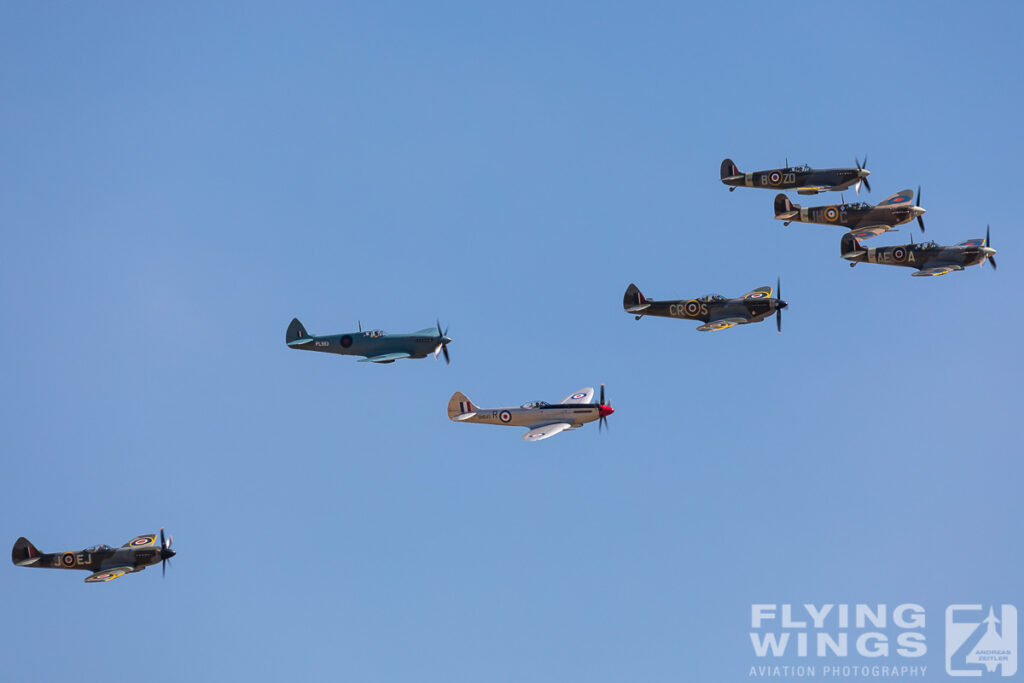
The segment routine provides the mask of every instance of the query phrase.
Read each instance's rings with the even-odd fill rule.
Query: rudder
[[[290,344],[300,339],[308,338],[309,336],[307,331],[302,324],[297,318],[293,318],[286,332],[286,344]]]
[[[795,211],[799,211],[802,208],[797,204],[793,204],[785,193],[780,193],[775,197],[774,204],[775,217]]]
[[[475,413],[479,407],[472,403],[465,395],[460,392],[455,392],[450,399],[447,408],[447,413],[450,420],[457,420],[458,416],[470,413]]]
[[[25,537],[19,537],[12,548],[12,561],[15,565],[24,566],[34,564],[41,557],[42,553]]]
[[[731,159],[727,158],[722,161],[720,172],[721,174],[721,179],[742,175],[734,162]]]
[[[623,308],[627,311],[631,312],[645,309],[649,305],[645,297],[636,285],[631,282],[624,294],[623,303]]]

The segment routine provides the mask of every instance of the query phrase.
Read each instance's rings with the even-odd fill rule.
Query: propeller
[[[175,551],[171,550],[171,545],[173,542],[173,536],[169,536],[165,540],[164,529],[162,526],[160,532],[160,539],[161,547],[160,551],[162,570],[162,577],[166,577],[166,566],[172,556],[176,555]]]
[[[437,358],[438,350],[442,351],[446,361],[446,364],[450,364],[450,357],[447,348],[447,344],[451,341],[447,336],[447,328],[442,332],[439,320],[437,318],[437,325],[438,335],[441,341],[434,353],[435,360]]]
[[[776,296],[777,300],[776,307],[777,333],[781,333],[781,310],[789,305],[781,297],[781,279],[777,278]]]
[[[992,263],[993,270],[997,270],[997,265],[994,259],[995,249],[990,252],[986,252],[987,259]],[[990,226],[987,225],[986,234],[985,247],[990,249]]]
[[[925,232],[925,228],[922,216],[923,210],[921,212],[917,213],[916,217],[921,231],[923,233]],[[917,194],[917,198],[915,204],[915,208],[921,208],[921,204],[920,200],[921,196],[921,187],[919,186]]]
[[[609,401],[606,405],[605,398],[605,385],[601,384],[600,390],[599,411],[599,432],[602,431],[602,427],[608,429],[607,416],[614,412]]]
[[[866,170],[866,164],[867,158],[865,154],[863,163],[859,162],[855,156],[855,164],[858,170],[859,179],[856,186],[858,195],[861,183],[863,183],[867,191],[871,193],[871,188],[866,176],[871,172]]]

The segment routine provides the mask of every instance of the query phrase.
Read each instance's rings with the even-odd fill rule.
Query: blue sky
[[[179,552],[165,581],[153,570],[100,586],[82,585],[84,574],[5,569],[2,666],[10,681],[96,679],[107,666],[146,669],[149,681],[196,680],[663,681],[746,678],[755,659],[748,639],[751,603],[921,603],[928,611],[928,679],[943,679],[942,611],[952,602],[1024,603],[1020,578],[1019,318],[1011,303],[1022,288],[1018,201],[1021,8],[1014,4],[770,4],[738,2],[724,7],[624,3],[445,3],[438,6],[236,3],[150,7],[7,4],[0,8],[0,199],[4,230],[0,282],[4,312],[0,540],[25,535],[46,552],[117,543],[166,525]],[[927,237],[950,244],[991,231],[1001,267],[915,279],[905,269],[845,265],[835,228],[774,222],[770,191],[726,191],[717,178],[723,156],[749,171],[789,162],[846,166],[867,153],[874,199],[922,185]],[[520,441],[521,431],[449,423],[444,405],[456,389],[486,407],[558,398],[603,381],[615,408],[607,435],[590,426],[535,445]],[[452,366],[429,359],[380,367],[286,349],[283,332],[294,315],[319,334],[370,326],[397,332],[450,324]],[[629,281],[655,299],[742,293],[779,278],[789,304],[782,321],[699,335],[687,322],[631,319],[620,308]],[[906,229],[876,243],[905,241]]]

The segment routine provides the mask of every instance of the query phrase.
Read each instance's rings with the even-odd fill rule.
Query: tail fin
[[[480,408],[471,402],[465,395],[460,392],[455,392],[450,399],[447,408],[448,418],[454,421],[466,419],[473,416]]]
[[[623,303],[624,309],[628,312],[636,312],[644,310],[650,306],[647,300],[635,284],[631,283],[628,287],[624,294]]]
[[[775,218],[789,217],[795,215],[802,207],[798,204],[793,204],[785,193],[780,193],[775,197],[774,204]]]
[[[42,554],[26,537],[19,537],[15,543],[12,550],[12,561],[15,565],[22,566],[28,566],[37,563]]]
[[[300,321],[295,317],[291,322],[286,333],[286,344],[291,345],[299,340],[308,339],[309,335]]]
[[[866,252],[854,235],[850,233],[843,234],[841,242],[841,254],[842,258],[853,261],[862,261],[866,259]]]
[[[720,171],[721,175],[721,179],[742,175],[734,162],[730,159],[726,158],[722,162]]]

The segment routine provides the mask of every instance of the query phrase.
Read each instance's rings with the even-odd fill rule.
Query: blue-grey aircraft
[[[451,362],[447,347],[452,340],[447,335],[447,329],[442,332],[439,320],[435,328],[426,328],[409,334],[389,334],[379,330],[363,331],[359,323],[359,331],[332,335],[311,335],[296,317],[291,322],[286,333],[286,343],[290,348],[346,355],[365,356],[358,362],[389,363],[406,358],[423,358],[432,353],[436,359],[439,352],[443,352],[447,364]]]
[[[897,226],[916,219],[922,232],[924,232],[924,223],[922,217],[926,210],[920,206],[920,188],[919,186],[916,204],[912,202],[913,193],[909,188],[889,197],[876,205],[860,202],[814,207],[805,207],[792,203],[784,193],[777,194],[774,203],[775,219],[784,221],[787,226],[792,222],[801,222],[840,226],[848,229],[850,234],[859,239],[865,239],[879,235],[892,230]]]
[[[858,193],[861,183],[870,192],[871,188],[867,178],[870,173],[866,168],[866,156],[864,162],[860,163],[855,159],[855,168],[813,169],[807,165],[792,167],[788,166],[781,168],[744,173],[740,171],[734,162],[730,159],[723,160],[720,170],[721,181],[732,191],[737,187],[754,187],[779,190],[795,190],[799,194],[815,194],[827,191],[841,191],[853,185]]]
[[[12,562],[17,566],[41,568],[72,569],[84,570],[93,572],[83,580],[88,583],[107,582],[129,573],[138,572],[158,562],[162,563],[162,574],[166,572],[166,562],[177,553],[170,548],[174,537],[165,537],[162,527],[159,533],[160,545],[156,545],[156,533],[137,536],[119,548],[114,548],[101,544],[83,550],[54,553],[43,553],[24,537],[17,539],[12,550]]]
[[[528,431],[521,437],[527,441],[536,441],[548,438],[566,430],[579,428],[586,423],[599,419],[599,432],[607,422],[607,416],[614,412],[610,404],[605,403],[604,386],[602,383],[599,404],[591,403],[594,393],[593,387],[583,388],[554,405],[543,401],[533,401],[518,407],[483,409],[471,402],[463,393],[455,392],[450,399],[447,408],[449,419],[453,421],[509,426],[527,427]]]
[[[848,233],[841,238],[841,256],[851,262],[851,268],[861,262],[910,267],[918,270],[912,276],[935,276],[942,275],[974,265],[983,265],[986,260],[991,262],[993,269],[998,268],[993,256],[998,252],[990,246],[988,227],[985,238],[973,238],[951,246],[939,245],[933,241],[922,243],[873,248],[864,248],[855,237]]]
[[[624,294],[623,309],[639,320],[645,316],[653,316],[697,320],[705,323],[695,329],[699,331],[716,331],[737,325],[759,322],[774,313],[777,321],[777,330],[781,333],[781,310],[789,305],[781,297],[780,282],[777,282],[778,297],[772,298],[773,289],[769,286],[760,287],[738,298],[728,298],[719,294],[712,294],[690,300],[650,300],[644,296],[635,284],[630,284]]]

